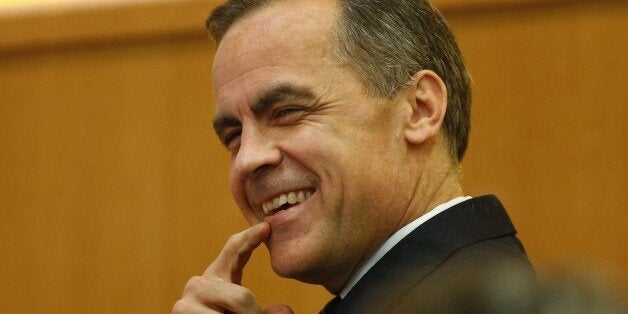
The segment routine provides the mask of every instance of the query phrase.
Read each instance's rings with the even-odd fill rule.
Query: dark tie
[[[325,306],[319,313],[320,314],[326,314],[333,313],[334,309],[341,301],[342,300],[340,296],[337,296],[332,299],[332,300],[328,302]]]

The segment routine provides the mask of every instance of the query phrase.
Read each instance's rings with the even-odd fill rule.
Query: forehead
[[[263,89],[265,85],[272,85],[280,81],[292,81],[316,75],[317,69],[337,65],[331,56],[332,37],[335,9],[335,1],[280,1],[267,7],[261,8],[236,22],[225,35],[219,46],[215,56],[213,70],[214,86],[219,107],[226,101],[235,97],[245,96],[249,98],[254,97],[255,90]]]

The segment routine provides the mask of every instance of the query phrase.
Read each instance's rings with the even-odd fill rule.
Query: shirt
[[[461,196],[439,205],[423,215],[404,226],[397,231],[380,246],[375,252],[349,279],[340,291],[339,296],[343,299],[354,286],[372,266],[376,264],[386,253],[411,232],[427,221],[445,210],[471,198],[470,196]]]

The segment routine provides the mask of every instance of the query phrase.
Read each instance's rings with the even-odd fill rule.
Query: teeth
[[[275,198],[274,197],[273,204],[273,209],[276,208],[280,207],[280,201],[279,197]]]
[[[269,214],[276,209],[286,204],[295,204],[303,202],[308,199],[312,196],[312,192],[308,191],[309,192],[300,191],[296,192],[288,192],[290,193],[280,195],[269,201],[262,204],[262,208],[265,214]]]

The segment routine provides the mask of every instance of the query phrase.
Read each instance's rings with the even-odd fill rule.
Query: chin
[[[270,254],[271,265],[275,273],[280,276],[286,278],[290,278],[299,280],[303,273],[307,273],[309,268],[308,264],[302,251],[301,254],[296,254],[296,252],[287,252],[283,250],[269,248]]]
[[[270,249],[270,259],[273,270],[278,276],[291,279],[310,284],[322,285],[329,290],[341,276],[337,276],[338,272],[334,263],[334,258],[325,257],[324,252],[316,252],[313,250],[306,251],[298,250],[276,250]],[[293,246],[292,248],[300,246]]]
[[[336,269],[328,267],[323,261],[319,260],[317,264],[315,261],[309,263],[301,259],[288,260],[282,259],[274,260],[271,252],[271,264],[274,271],[278,276],[285,278],[293,279],[304,283],[318,285],[322,286],[331,293],[338,293],[341,287],[344,282],[342,272],[338,272]]]
[[[288,246],[288,250],[279,247],[269,247],[271,265],[274,272],[281,277],[293,279],[303,282],[310,283],[320,283],[316,279],[317,275],[321,273],[319,261],[315,258],[317,254],[315,254],[311,251],[294,250],[294,248],[300,246]]]

